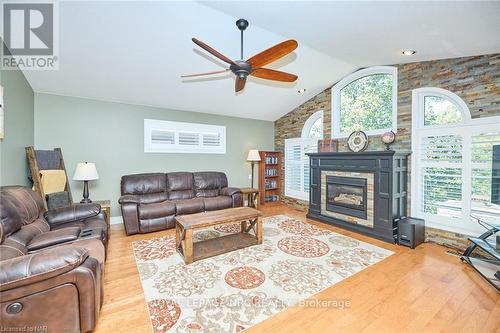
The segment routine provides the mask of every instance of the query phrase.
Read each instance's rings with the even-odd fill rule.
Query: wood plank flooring
[[[394,251],[394,255],[350,277],[314,296],[317,300],[349,300],[350,306],[345,308],[323,307],[292,307],[247,330],[248,333],[265,332],[302,333],[355,332],[500,332],[500,295],[479,276],[456,257],[445,253],[446,248],[431,244],[423,244],[414,250],[389,244],[314,221],[307,221],[348,236]],[[143,235],[126,236],[122,226],[114,225],[112,229],[105,274],[104,301],[96,332],[152,332],[149,317],[131,246],[133,241],[175,234],[172,230]],[[284,214],[300,219],[305,219],[305,214],[280,204],[260,207],[265,216]]]

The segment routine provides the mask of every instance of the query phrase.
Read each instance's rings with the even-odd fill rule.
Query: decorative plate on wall
[[[368,139],[366,134],[362,131],[353,131],[349,136],[347,142],[348,147],[351,151],[355,152],[359,152],[363,151],[367,148],[368,144]]]

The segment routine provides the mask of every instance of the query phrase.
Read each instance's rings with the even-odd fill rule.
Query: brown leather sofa
[[[20,186],[0,187],[0,328],[4,331],[33,331],[39,329],[51,332],[87,332],[93,330],[96,324],[103,295],[102,290],[103,274],[108,232],[104,214],[99,205],[93,204],[78,205],[46,212],[41,198],[29,188]]]
[[[128,175],[121,177],[121,196],[119,201],[121,205],[122,215],[127,236],[138,233],[146,233],[175,227],[175,216],[236,207],[242,206],[242,192],[237,188],[228,187],[227,176],[222,172],[175,172],[173,173],[153,173]]]

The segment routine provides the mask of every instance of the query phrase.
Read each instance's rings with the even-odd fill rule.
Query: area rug
[[[392,252],[283,215],[263,218],[263,244],[250,247],[185,265],[182,259],[175,249],[175,236],[170,236],[134,242],[133,249],[151,319],[153,332],[239,332],[266,319],[290,306],[303,303],[305,299],[338,282],[389,256]],[[213,227],[196,232],[193,237],[198,241],[240,231],[240,224]],[[326,306],[345,306],[344,300],[331,300]]]

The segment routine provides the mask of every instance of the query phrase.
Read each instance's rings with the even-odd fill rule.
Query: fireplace
[[[397,238],[397,220],[403,216],[407,216],[407,188],[408,156],[411,152],[385,150],[381,151],[315,153],[309,154],[310,160],[310,197],[307,217],[394,243]]]
[[[344,177],[336,176],[326,176],[326,209],[330,211],[364,219],[367,219],[367,179],[365,178]]]

